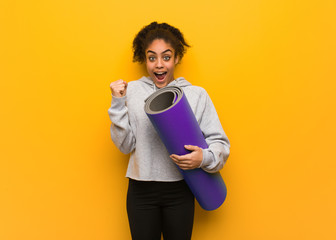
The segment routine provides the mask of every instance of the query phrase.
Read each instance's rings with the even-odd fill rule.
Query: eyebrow
[[[168,49],[164,51],[163,50],[162,54],[168,52],[168,51],[172,52],[172,50]],[[149,50],[148,49],[147,53],[152,53],[156,54],[156,52]]]

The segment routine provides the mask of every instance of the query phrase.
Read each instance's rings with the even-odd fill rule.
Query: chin
[[[155,85],[160,88],[162,88],[168,85],[168,83],[164,82],[165,83],[159,82],[155,82]]]

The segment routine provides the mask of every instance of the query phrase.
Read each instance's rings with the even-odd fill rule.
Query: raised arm
[[[112,94],[112,102],[111,106],[108,111],[109,116],[112,123],[111,124],[110,133],[111,131],[111,137],[114,143],[118,148],[123,153],[127,154],[134,150],[135,146],[135,138],[131,127],[129,121],[128,110],[126,100],[127,87],[128,83],[122,80],[118,80],[111,83],[110,87]]]

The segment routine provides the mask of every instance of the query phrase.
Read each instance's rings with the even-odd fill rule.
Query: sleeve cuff
[[[125,107],[126,97],[127,96],[120,97],[116,97],[112,95],[112,106],[111,106],[113,109],[120,110]]]
[[[211,165],[212,159],[212,153],[207,149],[202,149],[203,153],[203,159],[201,165],[198,167],[201,168],[206,167],[210,165]]]

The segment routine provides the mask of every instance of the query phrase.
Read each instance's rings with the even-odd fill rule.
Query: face
[[[156,39],[150,44],[146,50],[146,65],[148,73],[151,78],[157,87],[160,88],[167,86],[170,82],[174,80],[174,74],[175,66],[178,62],[178,58],[175,55],[175,51],[169,43],[167,43],[162,39]]]

